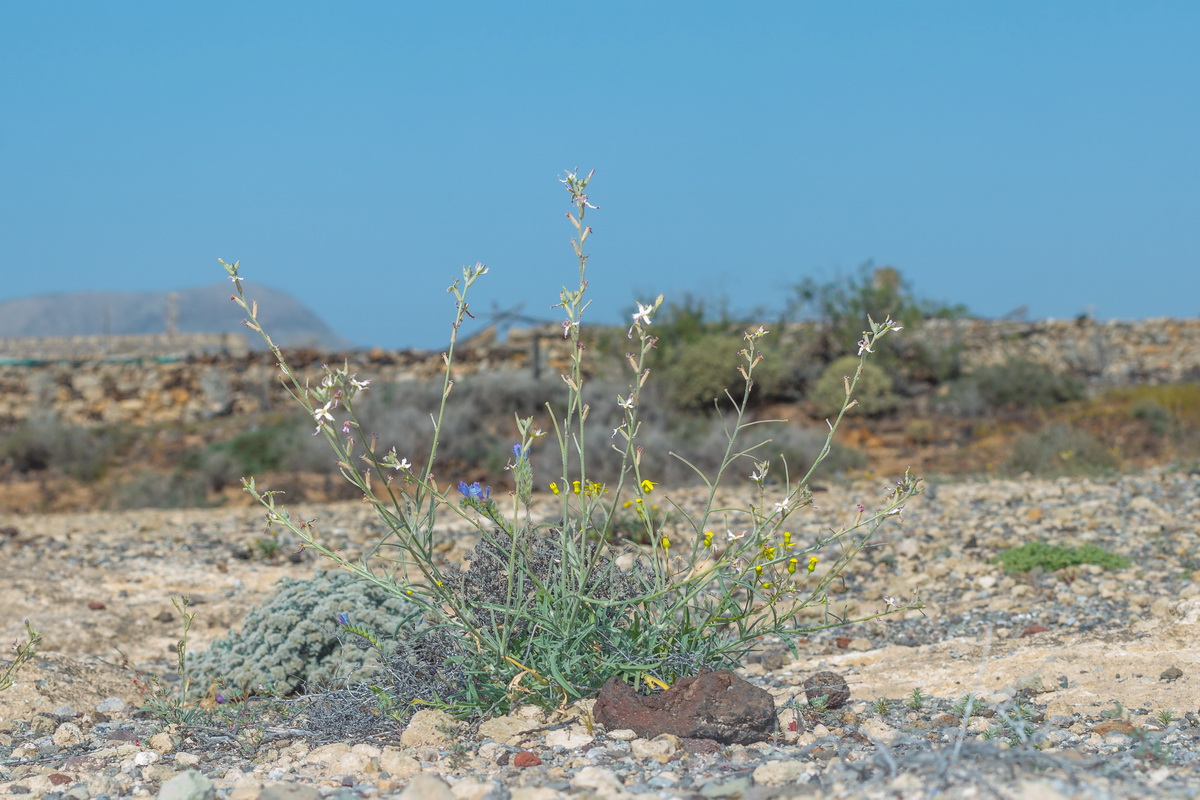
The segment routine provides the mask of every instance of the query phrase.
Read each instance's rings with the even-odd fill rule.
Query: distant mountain
[[[0,338],[166,333],[170,295],[174,295],[175,330],[182,333],[204,333],[230,331],[244,333],[250,346],[258,350],[263,347],[261,336],[242,325],[243,311],[229,299],[233,290],[229,282],[170,292],[110,292],[96,291],[43,295],[0,302]],[[353,344],[336,333],[314,312],[286,292],[256,284],[251,295],[259,302],[259,319],[274,341],[282,346],[311,346],[324,350],[353,350]]]

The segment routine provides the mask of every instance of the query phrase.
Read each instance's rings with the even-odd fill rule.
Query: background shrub
[[[1084,384],[1075,378],[1058,373],[1046,365],[1022,359],[1013,359],[1000,364],[982,367],[971,374],[951,382],[944,398],[939,402],[942,409],[962,415],[978,415],[1005,408],[1022,408],[1049,407],[1084,398],[1086,394]]]
[[[1062,424],[1051,424],[1034,433],[1022,433],[1015,439],[1012,451],[1006,466],[1011,472],[1045,475],[1089,474],[1116,470],[1120,465],[1120,457],[1116,452],[1091,433]]]
[[[890,375],[877,365],[867,361],[863,366],[863,371],[853,395],[859,404],[847,413],[871,416],[876,416],[892,410],[898,405],[899,399],[893,390],[893,384]],[[852,379],[859,366],[858,356],[848,355],[836,360],[826,368],[817,382],[809,398],[819,416],[829,418],[836,416],[845,400],[845,376]]]
[[[108,427],[87,428],[63,422],[55,416],[42,414],[31,416],[0,441],[0,459],[8,463],[17,473],[52,472],[65,475],[90,483],[100,478],[123,441],[119,431]]]

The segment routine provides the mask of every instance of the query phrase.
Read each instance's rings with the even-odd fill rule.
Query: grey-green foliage
[[[344,637],[350,647],[341,647],[336,615],[346,613],[353,625],[391,635],[402,618],[413,610],[409,603],[345,572],[334,571],[305,580],[283,578],[278,584],[278,590],[264,604],[248,612],[241,627],[203,652],[189,656],[188,666],[194,690],[201,695],[215,688],[231,698],[258,692],[261,685],[280,697],[299,692],[307,686],[336,685],[352,675],[360,678],[373,667],[371,651],[353,647],[353,637]]]
[[[854,390],[853,397],[858,404],[847,413],[871,416],[882,414],[892,410],[898,405],[899,399],[893,390],[893,383],[889,374],[875,364],[863,363],[863,372]],[[836,416],[845,399],[845,377],[852,379],[859,365],[859,357],[848,355],[835,360],[821,375],[811,393],[809,398],[816,408],[818,414],[824,417]]]

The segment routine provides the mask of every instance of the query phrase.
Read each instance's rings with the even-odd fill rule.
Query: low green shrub
[[[1110,472],[1119,468],[1121,460],[1118,452],[1087,431],[1077,429],[1065,424],[1057,423],[1045,426],[1035,433],[1022,433],[1015,438],[1006,466],[1008,471],[1019,474],[1052,475],[1092,474]]]
[[[62,421],[55,416],[33,415],[0,440],[0,459],[9,463],[17,473],[52,471],[86,482],[97,481],[109,465],[111,456],[118,448],[122,438],[120,432],[110,427],[87,428]]]
[[[818,415],[826,418],[834,416],[840,411],[847,396],[847,382],[861,370],[853,396],[855,403],[846,413],[877,416],[893,410],[899,405],[900,400],[893,390],[892,378],[879,367],[869,362],[860,363],[860,358],[853,356],[844,356],[831,363],[820,376],[809,397]]]
[[[1008,573],[1025,573],[1038,567],[1047,572],[1089,564],[1096,565],[1109,569],[1122,569],[1130,565],[1130,560],[1126,557],[1111,553],[1095,545],[1083,545],[1076,547],[1066,547],[1051,545],[1044,542],[1031,542],[1002,551],[993,558],[993,562],[998,564]]]

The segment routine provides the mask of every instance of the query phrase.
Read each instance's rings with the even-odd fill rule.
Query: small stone
[[[808,767],[805,763],[798,761],[783,761],[777,760],[761,764],[753,770],[752,777],[756,785],[779,786],[795,782],[807,773]]]
[[[618,729],[607,732],[607,738],[628,742],[638,738],[638,734],[634,731],[630,729]]]
[[[170,752],[175,748],[170,734],[166,732],[161,732],[152,736],[149,740],[149,745],[154,751],[164,754]]]
[[[595,767],[585,767],[576,774],[571,782],[572,788],[591,789],[601,798],[618,797],[625,794],[625,787],[615,772],[610,769]]]
[[[49,734],[54,732],[58,726],[57,720],[49,714],[39,713],[32,718],[30,722],[30,729],[33,733],[42,734]]]
[[[420,773],[413,776],[406,787],[398,796],[402,800],[455,800],[455,797],[447,783],[435,775],[427,773]]]
[[[53,735],[53,740],[54,744],[60,747],[69,747],[76,746],[84,742],[84,736],[82,731],[78,725],[67,722],[58,726]]]
[[[1049,629],[1041,625],[1035,624],[1025,628],[1020,635],[1021,638],[1031,636],[1040,633],[1047,632]]]
[[[671,760],[681,748],[681,738],[668,734],[663,734],[651,740],[635,739],[631,744],[631,753],[634,758],[640,760],[653,760],[663,765]]]
[[[215,790],[213,784],[206,776],[195,770],[188,770],[172,777],[163,783],[157,796],[158,800],[213,800],[215,796]]]
[[[514,766],[521,767],[530,767],[539,765],[543,762],[537,755],[527,750],[522,750],[513,757],[512,762]]]
[[[71,782],[74,780],[70,776],[60,773],[52,773],[47,776],[48,781],[55,786],[60,786]]]
[[[582,748],[594,741],[594,737],[588,734],[581,729],[562,729],[548,732],[543,740],[547,747],[560,747],[571,750]]]
[[[279,783],[264,787],[258,796],[258,800],[321,800],[321,793],[316,787],[302,784]]]
[[[151,751],[143,751],[137,753],[134,757],[134,764],[138,766],[148,766],[157,762],[161,759],[161,755],[159,753]]]
[[[424,709],[415,713],[401,735],[401,744],[407,747],[433,746],[438,747],[451,744],[451,737],[449,731],[453,731],[458,727],[458,723],[452,716],[445,712],[432,709]]]
[[[536,728],[540,725],[532,720],[509,715],[484,720],[479,726],[478,735],[481,739],[492,739],[498,742],[510,743],[522,733]]]
[[[174,758],[174,762],[177,767],[191,767],[198,766],[201,761],[201,757],[195,754],[186,752],[177,752]]]
[[[471,778],[467,778],[453,785],[450,789],[456,800],[509,800],[509,792],[498,780],[484,781]]]
[[[77,713],[73,707],[69,705],[60,705],[51,712],[52,715],[64,721],[74,719],[77,715]]]
[[[805,693],[810,703],[821,697],[825,697],[825,709],[836,709],[842,707],[849,699],[851,695],[848,685],[844,678],[836,673],[826,671],[815,673],[804,681]]]
[[[122,699],[115,697],[110,697],[98,703],[95,707],[96,711],[107,714],[120,713],[125,711],[127,707],[126,703]]]
[[[1160,673],[1159,681],[1172,682],[1183,676],[1183,671],[1177,667],[1173,666]]]
[[[1113,733],[1130,735],[1134,732],[1134,727],[1130,722],[1123,720],[1107,720],[1092,727],[1091,732],[1101,736]]]
[[[384,747],[379,757],[380,768],[393,778],[405,779],[421,771],[421,765],[419,761],[395,747]]]

